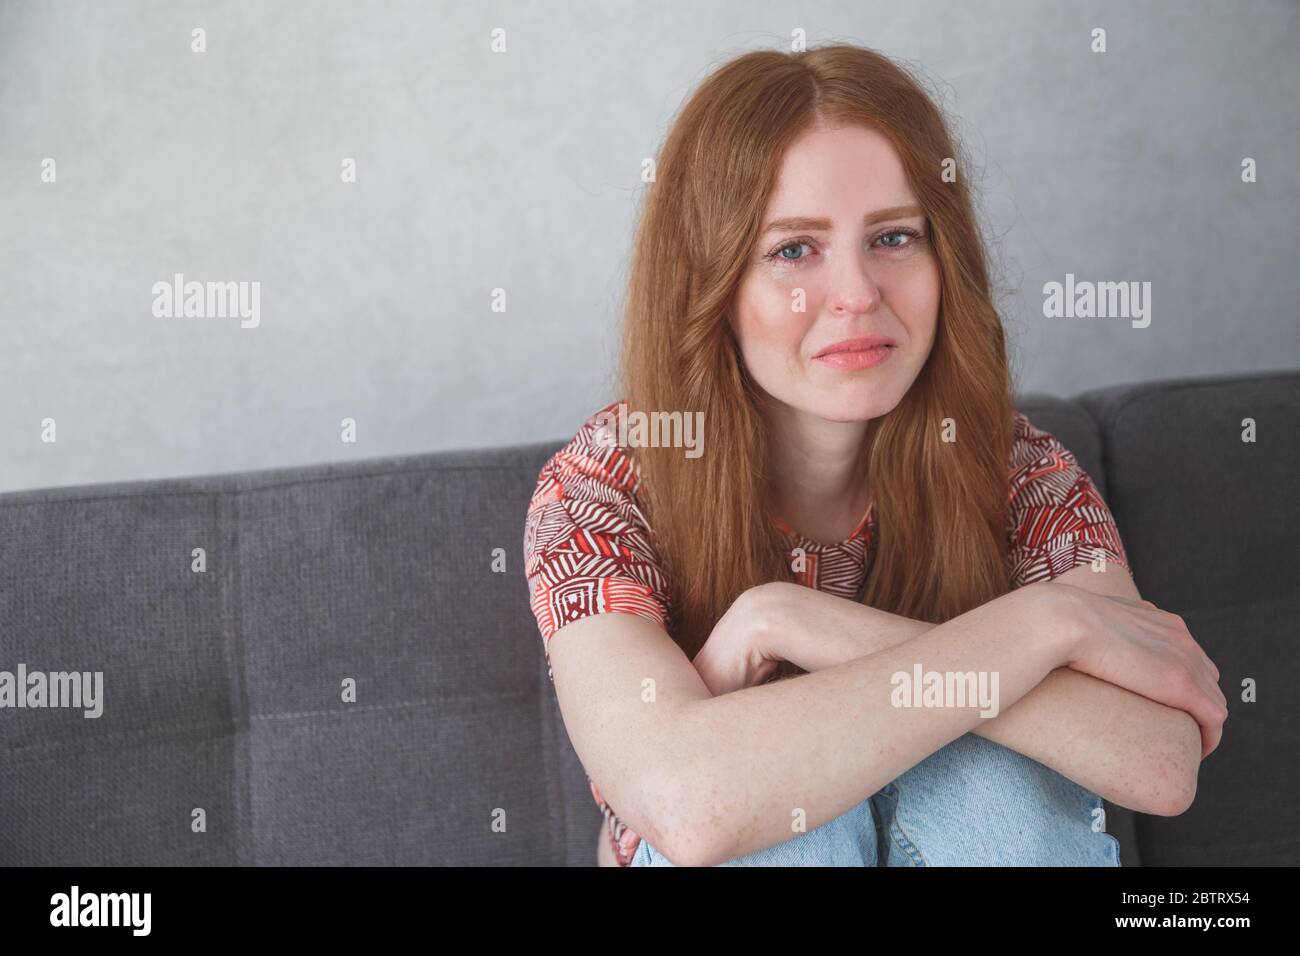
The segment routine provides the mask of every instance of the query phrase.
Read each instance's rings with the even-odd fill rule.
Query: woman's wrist
[[[937,625],[900,616],[790,582],[769,582],[746,591],[748,650],[753,659],[784,660],[809,673],[861,658],[898,645],[929,631]],[[1013,590],[999,600],[1011,600],[1015,619],[1023,625],[1017,628],[1039,651],[1049,648],[1056,667],[1068,666],[1079,657],[1089,636],[1083,626],[1075,587],[1046,580]]]
[[[1027,626],[1026,631],[1035,642],[1046,640],[1052,643],[1058,667],[1070,666],[1081,654],[1088,635],[1085,628],[1081,627],[1076,596],[1077,588],[1050,580],[1027,585],[1012,592],[1022,604],[1022,614]]]
[[[785,660],[808,672],[842,664],[900,644],[931,629],[934,625],[881,611],[863,604],[790,582],[772,582],[753,589],[754,609],[753,651],[756,655]]]

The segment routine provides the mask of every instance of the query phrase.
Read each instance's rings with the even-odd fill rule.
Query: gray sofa
[[[72,709],[0,709],[0,864],[594,865],[599,819],[550,687],[521,568],[523,516],[540,467],[568,436],[523,447],[438,453],[238,474],[16,492],[0,495],[0,670],[103,671],[103,714],[93,720]],[[1219,665],[1231,712],[1221,747],[1203,764],[1197,800],[1181,817],[1159,819],[1109,807],[1108,828],[1120,839],[1124,865],[1300,864],[1300,777],[1297,742],[1300,498],[1300,371],[1116,386],[1067,400],[1028,394],[1018,404],[1034,423],[1058,436],[1096,480],[1118,520],[1142,593],[1162,607],[1179,612]],[[1257,443],[1239,440],[1247,416],[1257,421]],[[1247,677],[1258,682],[1257,702],[1239,700]],[[206,571],[191,570],[195,548],[204,548]],[[355,703],[341,699],[347,679],[355,681]]]

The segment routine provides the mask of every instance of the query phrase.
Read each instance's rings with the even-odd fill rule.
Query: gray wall
[[[0,2],[0,490],[217,472],[566,437],[611,394],[618,317],[643,157],[652,156],[675,108],[714,64],[747,48],[788,46],[791,29],[804,28],[809,42],[856,41],[917,64],[936,85],[971,153],[1002,284],[1019,388],[1065,395],[1108,383],[1300,366],[1297,186],[1300,8],[1293,2],[1188,3],[876,2],[356,3]],[[1080,279],[1151,281],[1152,324],[1042,317],[1042,285],[1069,273]],[[189,279],[259,282],[260,325],[242,329],[238,318],[155,318],[153,284],[180,272]],[[1108,53],[1090,53],[1090,30],[1107,28]],[[1258,161],[1258,183],[1241,183],[1240,160]],[[357,443],[340,442],[342,418],[357,420]],[[358,182],[341,182],[342,158],[357,159]],[[207,52],[190,52],[192,28],[206,28]],[[507,30],[507,53],[489,51],[494,27]],[[507,289],[508,312],[492,311],[491,289]],[[56,160],[57,182],[41,182],[44,158]],[[57,442],[41,441],[43,419],[55,419]]]

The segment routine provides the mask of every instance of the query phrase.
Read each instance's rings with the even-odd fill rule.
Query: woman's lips
[[[872,348],[861,350],[833,352],[816,357],[814,360],[835,368],[854,370],[870,368],[886,361],[896,348],[892,346],[878,346]]]

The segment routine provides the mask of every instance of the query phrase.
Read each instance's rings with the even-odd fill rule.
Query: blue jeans
[[[975,734],[967,733],[939,750],[842,815],[814,829],[779,844],[718,865],[735,866],[1120,866],[1119,843],[1113,836],[1093,827],[1102,821],[1102,798],[1040,763]],[[630,866],[674,866],[643,838]],[[880,859],[881,841],[886,843],[885,860]]]

